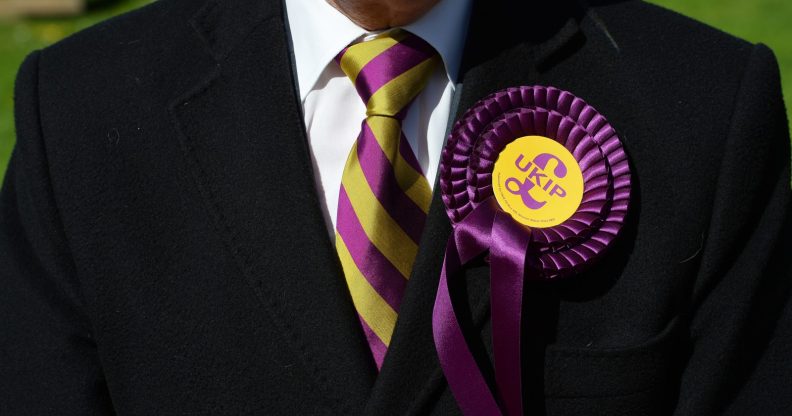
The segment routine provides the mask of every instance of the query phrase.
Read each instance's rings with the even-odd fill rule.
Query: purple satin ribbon
[[[550,87],[533,86],[505,89],[481,100],[457,122],[443,151],[440,168],[442,197],[454,229],[448,242],[433,314],[433,333],[440,363],[450,388],[465,415],[500,415],[517,416],[523,414],[521,364],[521,314],[525,281],[555,279],[576,274],[599,258],[621,229],[628,206],[630,190],[630,173],[626,155],[614,130],[599,113],[580,99],[567,92]],[[569,219],[556,227],[532,229],[516,222],[497,205],[492,190],[492,170],[498,155],[508,143],[517,138],[532,135],[549,137],[564,145],[579,163],[584,179],[584,194],[580,209]],[[491,272],[491,316],[496,390],[492,391],[484,378],[464,337],[449,288],[449,281],[458,275],[466,263],[488,252]]]
[[[495,203],[494,198],[490,203],[482,205],[469,216],[470,220],[460,224],[455,230],[446,247],[445,257],[433,313],[433,329],[435,342],[440,358],[440,363],[452,391],[465,415],[500,415],[499,407],[480,371],[466,342],[453,306],[448,285],[448,276],[453,276],[460,270],[461,266],[486,251],[490,247],[492,225],[495,211],[491,206]]]

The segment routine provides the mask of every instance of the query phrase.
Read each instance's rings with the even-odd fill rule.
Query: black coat
[[[376,373],[321,213],[290,55],[288,36],[280,0],[164,0],[97,26],[32,55],[23,63],[16,89],[17,142],[0,199],[0,415],[162,415],[455,414],[459,411],[439,368],[431,334],[431,316],[449,223],[437,194],[382,373]],[[792,334],[789,139],[775,56],[764,46],[750,44],[641,1],[611,1],[581,6],[574,1],[485,1],[477,2],[469,32],[455,117],[486,95],[505,87],[540,84],[568,90],[592,104],[616,127],[629,155],[635,182],[632,209],[625,230],[605,260],[584,275],[562,283],[527,286],[525,387],[530,415],[755,415],[792,414]],[[468,298],[465,327],[483,363],[489,351],[488,266],[482,262],[467,267],[460,293]]]

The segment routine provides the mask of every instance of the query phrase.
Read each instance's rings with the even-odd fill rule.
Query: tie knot
[[[425,86],[439,60],[438,54],[429,44],[419,37],[407,31],[397,29],[379,35],[370,40],[352,44],[337,55],[336,60],[345,74],[349,77],[367,108],[367,116],[382,116],[403,119],[410,104]]]

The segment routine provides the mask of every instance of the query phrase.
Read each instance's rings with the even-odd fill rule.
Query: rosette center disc
[[[499,154],[493,170],[492,181],[494,194],[501,208],[517,222],[535,228],[549,228],[565,222],[577,211],[582,201],[584,190],[584,180],[579,164],[571,153],[563,145],[549,138],[540,136],[525,136],[517,139],[507,145]]]

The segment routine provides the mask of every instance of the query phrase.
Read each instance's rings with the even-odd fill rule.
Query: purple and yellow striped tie
[[[337,56],[336,60],[355,86],[367,109],[360,134],[348,157],[343,173],[337,213],[336,246],[348,286],[376,364],[380,369],[391,339],[403,293],[414,263],[431,198],[431,191],[414,154],[402,132],[401,124],[411,103],[424,87],[440,60],[434,49],[420,38],[408,32],[397,29],[364,42],[351,45]]]

